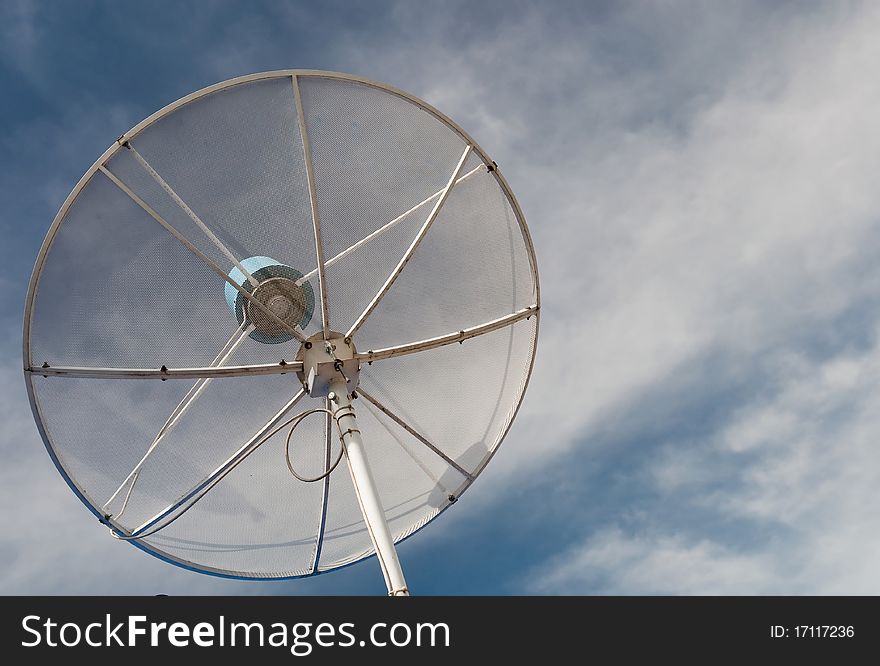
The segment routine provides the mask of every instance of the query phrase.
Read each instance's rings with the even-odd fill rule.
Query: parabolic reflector
[[[345,463],[315,484],[296,479],[285,464],[285,429],[263,437],[298,412],[328,404],[318,370],[309,385],[306,351],[333,342],[327,360],[351,382],[363,444],[394,542],[406,538],[456,502],[493,456],[517,412],[531,372],[538,326],[539,295],[535,256],[522,213],[497,166],[460,127],[424,102],[389,86],[342,74],[292,70],[241,77],[198,91],[162,109],[119,138],[86,173],[62,206],[39,253],[28,293],[24,329],[24,365],[33,411],[50,456],[78,496],[118,536],[168,561],[203,572],[233,577],[280,578],[315,575],[359,560],[375,552]],[[337,456],[341,445],[329,415],[321,412],[301,421],[291,442],[290,461],[305,477],[321,476]]]

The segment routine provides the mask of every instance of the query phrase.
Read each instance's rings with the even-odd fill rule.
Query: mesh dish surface
[[[98,368],[207,368],[240,330],[224,298],[224,278],[234,266],[220,244],[239,260],[268,255],[303,277],[314,294],[314,312],[301,334],[309,338],[323,328],[315,242],[301,124],[311,145],[315,202],[320,217],[330,329],[344,332],[356,322],[414,241],[468,145],[472,148],[444,205],[401,273],[353,337],[359,352],[422,341],[486,323],[540,303],[535,256],[520,208],[494,164],[460,127],[425,103],[388,86],[341,74],[290,70],[243,77],[212,86],[169,105],[134,128],[98,160],[68,197],[43,243],[28,293],[24,342],[26,381],[37,425],[56,466],[86,506],[123,534],[138,530],[184,498],[220,468],[302,390],[296,374],[220,377],[205,382],[198,398],[160,442],[141,469],[124,512],[104,506],[143,456],[177,405],[198,383],[193,379],[146,380],[40,376],[40,365]],[[409,537],[455,502],[497,451],[522,401],[534,359],[539,317],[531,316],[462,342],[362,364],[359,383],[365,393],[354,403],[367,454],[394,541]],[[265,579],[316,575],[374,554],[345,461],[324,482],[304,483],[290,475],[284,461],[285,429],[262,443],[174,523],[134,544],[174,564],[221,576]],[[304,419],[293,437],[292,462],[307,476],[317,475],[340,448],[323,415]],[[238,367],[295,359],[299,340],[267,345],[246,334],[224,363]],[[215,264],[214,270],[162,226],[113,180],[117,179]],[[455,463],[451,464],[372,402],[385,407]],[[325,402],[305,395],[287,411],[288,417]],[[303,119],[296,113],[294,76],[301,93]],[[216,243],[199,226],[200,221],[216,236]],[[141,159],[165,182],[158,183]]]

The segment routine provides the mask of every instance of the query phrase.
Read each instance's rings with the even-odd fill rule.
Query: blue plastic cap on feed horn
[[[277,278],[273,296],[287,297],[293,303],[297,303],[302,314],[298,320],[287,322],[304,331],[313,316],[315,304],[314,292],[309,282],[297,283],[303,276],[300,272],[270,257],[262,256],[253,256],[240,261],[241,265],[257,282],[259,286],[273,278]],[[293,335],[272,330],[278,328],[277,323],[262,315],[262,311],[254,309],[254,330],[249,334],[252,339],[268,344],[275,344],[291,340]],[[248,307],[247,298],[227,282],[224,289],[226,303],[238,320],[239,325],[244,321]],[[227,275],[231,280],[250,293],[254,293],[256,288],[238,267],[234,266]]]

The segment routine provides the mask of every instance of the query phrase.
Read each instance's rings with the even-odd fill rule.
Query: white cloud
[[[658,494],[649,501],[673,503],[686,511],[708,511],[717,524],[740,525],[738,537],[724,529],[706,531],[684,518],[678,521],[659,522],[649,509],[643,522],[603,529],[576,543],[541,567],[530,584],[531,591],[544,593],[691,594],[876,594],[880,588],[880,541],[875,528],[880,502],[875,490],[880,482],[880,452],[875,445],[880,422],[880,344],[861,353],[839,356],[817,364],[803,357],[786,359],[780,385],[765,399],[758,399],[740,409],[725,427],[689,448],[674,440],[645,460],[640,469],[651,479]]]
[[[598,532],[585,543],[545,564],[529,584],[530,592],[542,594],[582,594],[586,590],[599,594],[628,594],[632,595],[655,594],[742,594],[744,589],[760,593],[773,575],[773,562],[761,555],[737,554],[707,540],[689,541],[679,535],[628,535],[619,529],[613,528]]]
[[[829,318],[876,286],[855,268],[869,245],[880,195],[873,185],[879,155],[872,111],[880,92],[857,73],[878,21],[868,12],[825,27],[823,22],[778,33],[777,42],[754,54],[732,78],[721,98],[692,117],[684,133],[655,125],[632,133],[625,128],[604,135],[606,150],[587,155],[589,132],[573,133],[569,150],[583,160],[576,170],[558,170],[544,164],[524,168],[511,161],[514,184],[525,183],[524,201],[539,248],[546,301],[541,357],[528,406],[562,410],[557,401],[532,397],[561,391],[560,376],[579,386],[582,406],[591,416],[624,399],[640,387],[668,376],[674,368],[719,343],[747,354],[783,343],[789,333],[809,320]],[[576,339],[581,373],[561,372],[572,357],[549,352]],[[760,83],[767,67],[788,75],[767,91]],[[579,420],[571,426],[583,427],[593,420]],[[551,411],[546,422],[558,423]]]
[[[600,146],[587,165],[553,178],[565,181],[554,189],[544,165],[534,165],[522,179],[537,191],[561,192],[565,207],[527,189],[524,198],[543,258],[544,292],[548,297],[538,366],[521,421],[500,461],[511,470],[535,470],[529,440],[541,432],[542,452],[583,456],[598,442],[615,441],[598,435],[623,427],[651,401],[675,394],[685,404],[699,404],[700,394],[676,394],[731,380],[706,359],[718,358],[752,376],[754,391],[731,421],[706,442],[669,441],[658,456],[647,454],[642,470],[658,489],[642,522],[595,533],[550,562],[533,590],[644,593],[877,593],[880,544],[870,527],[880,508],[874,499],[880,468],[877,452],[876,349],[854,352],[846,331],[835,331],[835,322],[847,315],[861,320],[857,333],[874,340],[879,277],[876,265],[880,159],[875,109],[880,107],[880,86],[865,74],[879,53],[875,38],[880,19],[874,5],[861,5],[855,10],[783,22],[773,39],[742,60],[716,98],[704,102],[681,127],[656,123],[630,132],[624,126],[593,142],[573,139],[571,149]],[[712,512],[719,525],[741,522],[727,534],[666,519],[659,510],[674,492],[685,493],[687,507]],[[833,337],[828,351],[810,354],[810,338],[821,330]],[[551,350],[574,345],[581,349],[575,372],[565,372],[572,359]],[[552,397],[578,394],[579,410]],[[544,225],[562,226],[569,234],[543,232]],[[693,389],[686,383],[695,373],[704,375]]]

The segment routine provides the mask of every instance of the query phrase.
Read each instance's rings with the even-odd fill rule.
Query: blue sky
[[[519,199],[534,237],[541,272],[543,316],[535,373],[519,417],[496,458],[463,500],[399,549],[411,589],[419,594],[678,594],[879,593],[880,486],[880,347],[878,343],[880,172],[880,84],[875,75],[880,14],[872,3],[560,3],[35,2],[0,1],[0,223],[2,227],[2,426],[0,592],[26,594],[53,593],[384,593],[375,560],[310,580],[260,584],[228,581],[178,570],[110,538],[58,477],[39,439],[21,382],[21,312],[31,266],[54,214],[79,177],[116,137],[160,107],[202,86],[250,72],[287,68],[341,70],[389,83],[423,98],[460,122],[498,162]]]

